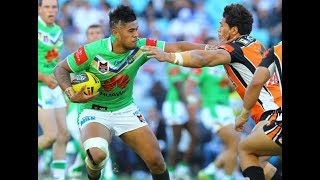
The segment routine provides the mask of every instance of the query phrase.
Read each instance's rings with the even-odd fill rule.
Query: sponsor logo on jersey
[[[130,81],[129,76],[127,75],[125,75],[121,73],[119,74],[118,74],[114,76],[110,79],[103,82],[102,87],[103,87],[105,91],[109,92],[113,90],[116,87],[118,87],[122,89],[126,88],[126,87]]]
[[[101,92],[99,94],[104,96],[107,97],[118,97],[126,93],[127,92],[125,88],[124,90],[123,90],[116,92],[109,93]]]
[[[82,64],[88,60],[88,58],[85,51],[84,46],[81,46],[74,54],[74,58],[76,62],[77,65],[81,65]]]

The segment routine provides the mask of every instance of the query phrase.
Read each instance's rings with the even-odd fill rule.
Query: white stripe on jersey
[[[266,89],[264,88],[262,88],[259,97],[259,99],[263,104],[264,111],[272,110],[277,109],[279,108],[277,104],[274,101],[274,99],[270,92],[266,91]],[[237,63],[230,63],[230,65],[238,71],[240,75],[247,85],[249,85],[252,79],[253,75],[253,73],[244,65],[240,63],[236,62]],[[249,60],[248,62],[250,62]]]

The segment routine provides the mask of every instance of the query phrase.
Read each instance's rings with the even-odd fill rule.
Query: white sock
[[[52,163],[51,167],[52,169],[53,179],[56,180],[65,180],[66,164],[66,160],[53,160]]]

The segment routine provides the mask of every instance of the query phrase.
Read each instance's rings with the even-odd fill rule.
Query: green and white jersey
[[[223,65],[219,65],[219,66],[212,67],[194,68],[191,72],[189,78],[194,81],[198,83],[202,99],[202,107],[205,108],[209,107],[211,111],[212,114],[215,115],[214,108],[217,104],[229,105],[229,99],[230,89],[224,80],[226,76],[226,74]]]
[[[165,100],[173,103],[180,100],[179,97],[179,93],[175,85],[174,84],[179,81],[185,81],[188,75],[187,69],[186,71],[185,69],[187,68],[184,68],[175,64],[168,63],[167,66],[167,73],[169,81],[168,92]]]
[[[57,65],[59,56],[63,47],[63,32],[61,28],[57,24],[53,24],[53,26],[47,26],[45,22],[38,15],[38,71],[44,74],[53,74],[54,67]],[[39,81],[38,82],[39,84],[43,84],[43,82]]]
[[[67,57],[67,61],[73,72],[77,73],[84,70],[92,73],[98,77],[101,83],[101,87],[99,91],[99,95],[93,100],[82,105],[81,109],[97,109],[105,111],[115,111],[125,107],[134,102],[132,95],[133,95],[133,89],[134,79],[139,69],[148,59],[147,57],[140,48],[142,46],[156,46],[164,50],[165,42],[146,38],[140,38],[137,42],[137,47],[122,54],[117,54],[112,51],[112,44],[115,39],[114,35],[108,38],[102,39],[83,46]]]

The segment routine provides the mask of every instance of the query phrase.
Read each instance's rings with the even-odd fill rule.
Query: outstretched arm
[[[155,58],[159,61],[164,62],[168,62],[174,64],[176,64],[187,67],[196,67],[214,66],[222,64],[226,64],[230,62],[231,61],[231,57],[228,51],[222,49],[210,50],[204,51],[206,50],[195,50],[183,52],[175,53],[167,53],[161,50],[161,49],[157,47],[147,46],[140,48],[146,52],[144,52],[148,57],[149,58]]]
[[[204,50],[206,46],[206,44],[191,43],[191,42],[184,41],[181,41],[177,42],[166,42],[164,50],[166,52],[178,52],[192,50]]]

